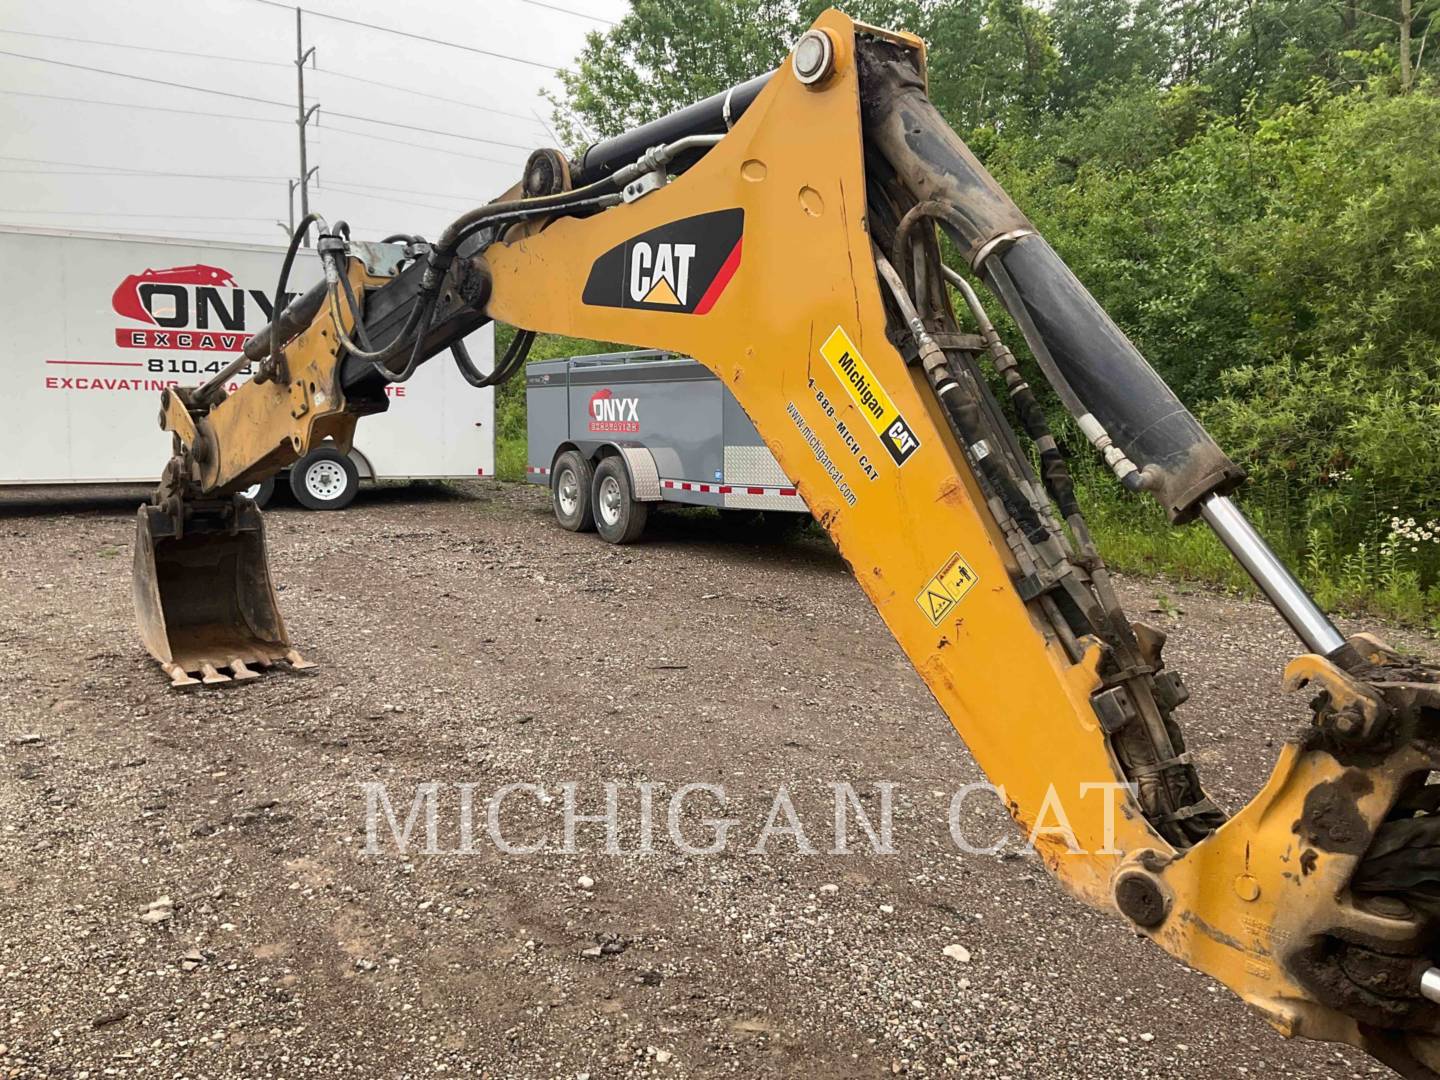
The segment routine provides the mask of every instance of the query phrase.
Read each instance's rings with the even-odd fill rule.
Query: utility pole
[[[309,214],[308,181],[314,170],[308,167],[306,134],[308,123],[320,107],[318,103],[306,109],[303,71],[306,62],[314,57],[315,47],[305,50],[303,40],[302,8],[296,6],[296,13],[297,119],[299,142],[299,158],[300,178],[298,183],[301,199],[301,219]],[[302,244],[309,247],[308,226]]]
[[[295,228],[294,198],[296,190],[302,186],[302,180],[291,179],[287,181],[288,187],[287,210],[290,232],[293,236]],[[303,177],[306,183],[318,173],[319,165],[309,168]]]

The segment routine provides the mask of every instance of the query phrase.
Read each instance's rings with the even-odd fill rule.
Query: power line
[[[73,69],[96,73],[173,88],[177,88],[288,109],[292,108],[292,104],[241,94],[161,80],[129,73],[119,72],[42,57],[0,50],[0,55],[60,66]]]
[[[125,49],[166,54],[192,58],[288,68],[292,65],[286,61],[275,61],[164,48],[153,46],[113,42],[5,28],[0,28],[0,33],[103,47]]]
[[[293,107],[287,103],[245,95],[199,87],[83,65],[0,50],[0,56],[9,56],[137,81],[205,93],[288,109]],[[345,119],[410,130],[528,151],[531,147],[523,145],[397,122],[382,120],[367,116],[326,110],[327,114]],[[255,0],[255,2],[268,2],[268,0]]]
[[[288,177],[278,176],[194,173],[181,173],[162,170],[149,170],[103,165],[92,165],[88,163],[35,158],[11,155],[0,155],[0,160],[55,166],[84,170],[89,169],[104,170],[118,174],[150,176],[175,176],[187,178],[222,179],[233,179],[255,181],[285,181]]]
[[[320,191],[336,191],[354,197],[366,198],[378,201],[391,202],[426,209],[438,211],[448,215],[457,215],[457,208],[442,206],[435,204],[403,199],[392,196],[375,194],[349,187],[345,185],[328,182],[322,186],[317,185]]]
[[[471,154],[456,150],[411,142],[335,126],[330,125],[317,128],[318,133],[338,133],[354,137],[372,140],[450,155],[467,159],[505,166],[514,169],[520,167],[520,163],[481,155]]]
[[[1,89],[0,94],[14,95],[67,102],[205,117],[291,126],[294,121],[155,106],[107,101],[97,99]],[[519,163],[486,156],[470,154],[446,148],[400,140],[332,125],[328,125],[317,129],[321,134],[330,133],[377,141],[516,168]]]
[[[140,174],[101,169],[92,171],[69,170],[0,168],[0,172],[16,176],[34,175],[39,176],[66,176],[103,178],[153,179],[183,179],[192,180],[199,179],[238,183],[277,185],[287,179],[283,177],[267,180],[217,175],[165,173],[160,172]]]
[[[391,192],[402,195],[423,195],[452,200],[467,205],[472,206],[483,200],[479,197],[472,195],[459,195],[451,193],[429,191],[410,188],[395,188],[362,183],[350,180],[339,181],[347,186],[373,191],[384,192]],[[335,187],[334,183],[327,181],[316,186],[324,187]]]
[[[64,169],[25,169],[0,166],[0,173],[20,175],[121,176],[223,180],[227,181],[277,183],[289,179],[282,176],[258,176],[194,173],[179,173],[150,170],[136,170],[69,162],[57,162],[41,159],[0,156],[0,160],[50,165],[71,166]],[[326,183],[319,186],[326,189],[342,190],[353,187],[370,191],[393,193],[399,195],[422,195],[451,200],[466,205],[474,205],[479,197],[417,189],[387,187],[356,182]],[[167,215],[117,214],[112,216],[163,216]],[[53,211],[57,213],[89,213],[86,211]],[[448,209],[421,203],[417,205],[438,209]]]
[[[399,195],[421,195],[450,200],[465,206],[475,205],[480,201],[479,197],[409,188],[397,188],[365,184],[351,181],[343,181],[344,186]],[[0,166],[0,174],[23,175],[55,175],[91,177],[132,176],[138,175],[122,170],[97,168],[93,171],[83,171],[75,169],[23,169]],[[146,178],[153,176],[257,182],[279,182],[289,178],[241,177],[205,174],[175,174],[158,172],[139,174]],[[322,189],[340,189],[341,183],[328,182],[316,185]],[[53,211],[57,213],[89,213],[85,211]],[[167,216],[139,214],[117,216]]]
[[[326,110],[322,108],[322,114],[336,117],[442,136],[527,151],[533,150],[533,146],[462,134],[450,131],[419,126],[401,122],[390,121],[366,116]]]
[[[12,213],[60,216],[77,216],[182,219],[189,220],[248,221],[273,222],[271,217],[218,216],[205,214],[142,213],[131,212],[59,210],[0,207],[0,213]]]
[[[503,116],[529,121],[531,117],[519,113],[507,111],[430,93],[399,85],[386,83],[364,77],[328,69],[313,68],[318,73],[396,91],[403,92],[459,106],[497,114]]]
[[[102,47],[125,49],[216,61],[226,61],[263,66],[286,68],[293,66],[292,62],[232,56],[125,43],[100,41],[86,38],[0,28],[0,33]],[[312,71],[331,76],[477,110],[531,122],[531,117],[521,113],[508,111],[384,82],[345,72],[315,67]]]
[[[79,103],[136,110],[155,111],[185,115],[237,120],[292,126],[295,121],[271,118],[219,113],[131,103],[5,89],[0,89],[0,94],[21,96],[74,103]]]
[[[145,226],[144,232],[123,229],[115,230],[101,230],[87,224],[81,224],[73,228],[84,231],[103,231],[110,235],[118,235],[140,239],[151,236],[167,240],[188,239],[199,243],[212,242],[217,238],[227,240],[246,240],[256,243],[263,243],[268,236],[273,236],[273,232],[262,235],[259,230],[206,229],[203,236],[197,234],[199,227],[179,226],[175,229],[167,229]],[[50,228],[57,229],[72,229],[70,225],[38,223],[31,221],[0,221],[0,226],[29,230]],[[275,240],[274,244],[283,245],[284,241]]]
[[[0,89],[0,94],[15,95],[67,102],[204,117],[245,121],[291,126],[294,121],[261,117],[257,117],[118,102],[87,98]],[[515,168],[518,163],[481,155],[475,155],[440,147],[399,140],[331,125],[317,129],[321,133],[339,134],[349,137],[372,140]]]
[[[559,71],[559,66],[542,62],[491,51],[457,42],[432,37],[310,9],[301,9],[311,16],[416,40],[552,71]],[[276,0],[251,0],[257,3],[291,12],[296,7]]]
[[[92,39],[0,28],[0,33],[102,47],[116,48],[209,60],[228,61],[263,66],[286,68],[293,66],[293,62],[231,56],[125,43],[99,41]],[[380,81],[350,73],[315,67],[312,71],[334,77],[410,94],[463,107],[532,122],[532,118],[524,114],[495,108]]]
[[[617,21],[587,13],[536,0],[521,0],[521,2],[534,6],[578,17],[592,20],[606,25],[613,26],[617,25]]]

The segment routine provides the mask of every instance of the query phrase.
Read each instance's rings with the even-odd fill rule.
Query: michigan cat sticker
[[[581,300],[586,305],[705,315],[713,308],[740,267],[744,220],[744,209],[733,207],[673,221],[637,235],[601,255],[592,266]]]
[[[920,446],[918,438],[843,329],[838,326],[820,348],[821,355],[844,386],[887,452],[897,465],[903,465]]]

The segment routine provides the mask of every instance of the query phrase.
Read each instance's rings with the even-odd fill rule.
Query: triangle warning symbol
[[[675,306],[682,306],[680,302],[667,280],[662,277],[657,279],[641,303]]]
[[[954,605],[955,601],[943,587],[932,584],[926,591],[924,597],[929,609],[929,616],[932,622],[938,622],[950,607]]]

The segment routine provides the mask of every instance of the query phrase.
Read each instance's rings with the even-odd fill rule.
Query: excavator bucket
[[[284,659],[294,668],[312,667],[290,645],[270,577],[262,516],[251,500],[238,497],[220,513],[188,515],[179,527],[166,508],[148,505],[138,509],[133,581],[136,616],[145,645],[172,678],[172,686],[225,683],[258,677],[251,665],[262,668]]]

